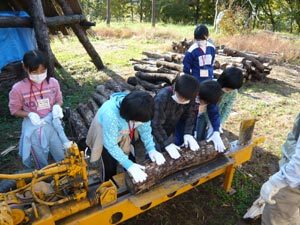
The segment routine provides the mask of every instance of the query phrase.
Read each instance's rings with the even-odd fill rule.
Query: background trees
[[[235,32],[241,32],[256,28],[295,33],[300,33],[300,1],[294,0],[80,0],[85,14],[92,20],[102,20],[123,21],[152,22],[152,26],[157,22],[180,24],[196,24],[203,23],[212,25],[220,12],[224,14],[224,20],[220,30],[228,33]],[[108,4],[110,4],[109,13],[107,13]],[[110,12],[111,18],[108,17]],[[152,5],[156,6],[152,9]]]

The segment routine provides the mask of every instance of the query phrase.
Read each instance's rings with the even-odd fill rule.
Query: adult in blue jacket
[[[102,156],[105,169],[105,180],[109,180],[112,176],[116,174],[117,163],[120,163],[122,167],[126,169],[132,176],[135,182],[142,182],[146,180],[147,176],[145,172],[145,167],[136,163],[129,159],[130,147],[130,142],[134,135],[134,130],[137,129],[140,135],[141,139],[145,146],[146,151],[152,161],[160,165],[164,163],[165,159],[160,152],[156,151],[154,141],[153,143],[152,131],[150,123],[154,113],[154,101],[151,95],[146,92],[140,91],[135,91],[128,94],[122,92],[113,94],[110,99],[101,106],[92,122],[88,133],[86,142],[92,151],[91,156],[91,162],[97,161],[102,154]]]

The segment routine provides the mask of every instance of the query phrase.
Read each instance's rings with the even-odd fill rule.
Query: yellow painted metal
[[[117,199],[117,188],[113,182],[112,180],[108,180],[110,181],[103,182],[96,191],[97,194],[99,194],[100,202],[101,206],[104,207],[115,202]]]
[[[0,225],[13,225],[14,223],[12,214],[11,210],[7,204],[6,202],[0,202]]]
[[[20,224],[23,220],[24,222],[25,217],[25,213],[23,209],[19,208],[13,208],[12,210],[11,208],[13,218],[14,224]]]

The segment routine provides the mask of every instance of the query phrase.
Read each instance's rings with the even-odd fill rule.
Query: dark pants
[[[107,180],[112,179],[113,176],[117,174],[117,167],[118,163],[117,160],[114,159],[107,150],[107,149],[103,147],[102,156],[104,167],[104,181],[109,181]],[[130,159],[134,162],[135,162],[135,158],[130,152],[129,156],[129,160]]]

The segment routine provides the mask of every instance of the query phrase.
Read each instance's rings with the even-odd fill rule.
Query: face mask
[[[45,72],[40,74],[36,75],[29,74],[29,76],[30,80],[38,84],[42,83],[46,78],[47,76],[47,69]]]
[[[173,96],[172,94],[172,98],[176,103],[181,104],[187,104],[191,101],[190,100],[184,101],[180,101],[175,93]]]
[[[135,128],[136,127],[143,124],[143,122],[135,121],[134,124]]]

